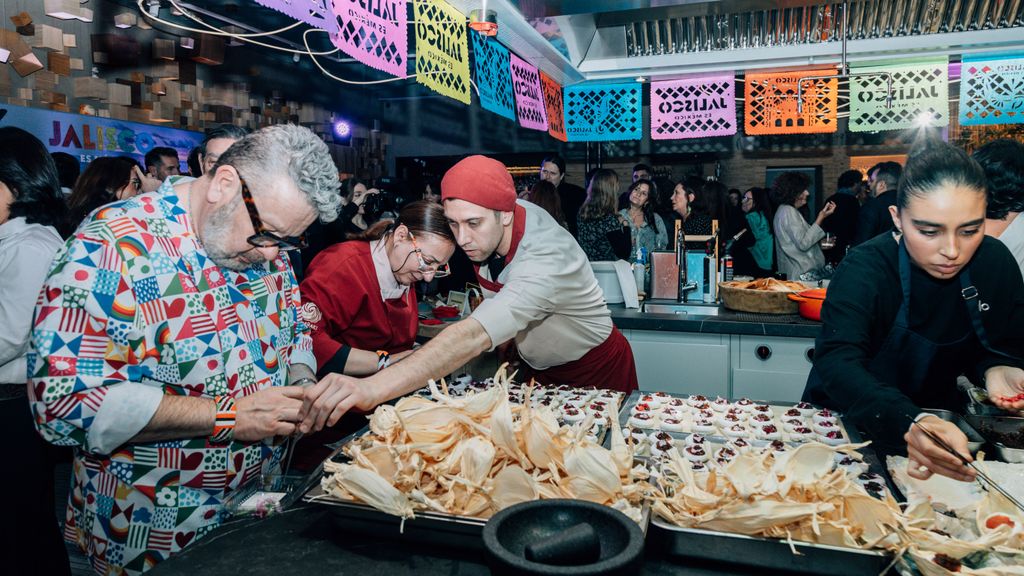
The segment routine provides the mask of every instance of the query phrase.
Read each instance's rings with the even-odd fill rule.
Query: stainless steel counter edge
[[[678,332],[722,334],[755,335],[802,338],[816,338],[823,327],[820,323],[803,320],[788,322],[771,319],[761,322],[746,319],[756,315],[744,313],[742,317],[737,313],[721,308],[717,316],[681,315],[642,312],[635,309],[627,309],[622,305],[609,305],[613,323],[621,330],[644,330]]]

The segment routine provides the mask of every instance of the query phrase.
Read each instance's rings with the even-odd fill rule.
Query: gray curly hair
[[[286,173],[317,211],[320,221],[327,223],[336,220],[341,207],[340,183],[337,170],[325,143],[307,128],[289,124],[282,124],[263,128],[235,142],[219,159],[211,173],[224,164],[233,166],[253,181],[266,180]]]

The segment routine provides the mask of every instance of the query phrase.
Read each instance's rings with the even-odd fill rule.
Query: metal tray
[[[961,415],[949,410],[939,409],[930,409],[926,408],[921,411],[933,414],[945,421],[955,424],[967,437],[969,450],[972,454],[977,452],[983,447],[985,440]]]
[[[633,408],[638,402],[641,396],[651,392],[634,391],[625,400],[619,412],[619,419],[620,427],[624,429],[629,426],[628,422]],[[843,432],[849,443],[860,443],[862,438],[857,431],[846,426],[841,413],[832,410],[838,421],[839,429]],[[775,408],[790,408],[797,403],[791,402],[781,402],[752,399],[755,403],[766,404]],[[721,442],[727,442],[730,438],[717,434],[703,434],[710,440]],[[752,445],[761,446],[766,445],[769,441],[759,439],[752,437],[744,437],[745,440],[750,441]],[[673,398],[686,399],[688,395],[667,393]],[[784,439],[787,445],[796,446],[801,443]],[[654,428],[642,428],[643,431],[650,432],[659,430]],[[687,437],[691,432],[673,432],[673,434],[681,434]]]
[[[768,573],[779,571],[814,574],[828,573],[832,576],[862,576],[866,574],[880,574],[890,564],[892,557],[891,553],[879,550],[865,550],[794,541],[795,555],[787,541],[783,540],[690,528],[683,528],[672,525],[659,518],[653,518],[651,522],[653,531],[659,531],[664,538],[666,553],[673,556],[753,566],[757,566],[759,572]]]
[[[404,541],[466,549],[483,549],[482,530],[488,519],[425,511],[417,511],[414,518],[404,520],[376,509],[362,502],[337,500],[326,495],[318,481],[302,498],[304,502],[327,506],[334,515],[335,525],[340,529],[383,538],[399,539]],[[367,426],[338,442],[338,447],[328,459],[340,462],[349,462],[348,457],[341,452],[342,447],[355,438],[368,432]],[[640,527],[646,536],[652,515],[650,505],[646,503],[642,506]],[[318,480],[321,475],[314,473]]]
[[[651,520],[652,530],[663,541],[666,553],[673,556],[756,567],[766,573],[781,571],[796,573],[820,574],[826,571],[832,576],[857,576],[881,573],[892,561],[892,554],[882,550],[866,550],[795,541],[792,550],[788,541],[726,532],[674,526],[656,515]],[[893,487],[876,456],[871,450],[860,453],[872,472],[881,472],[888,490],[894,494]],[[859,443],[862,439],[858,431],[845,425],[840,414],[836,413],[840,426],[851,443]],[[635,393],[626,402],[620,414],[620,422],[625,422],[640,395]],[[719,443],[728,439],[708,434],[708,442]],[[773,406],[791,406],[792,403],[766,402]],[[673,437],[680,438],[690,434],[669,432]],[[759,440],[750,440],[757,447],[767,442]],[[786,442],[794,446],[800,443]]]
[[[1020,433],[1024,428],[1024,417],[1010,416],[992,416],[973,414],[966,414],[964,418],[985,440],[991,443],[995,450],[996,456],[1002,461],[1016,463],[1024,463],[1024,448],[1011,448],[1005,442],[1005,437],[1011,434]]]
[[[360,502],[347,502],[326,498],[321,486],[317,485],[301,499],[306,502],[327,506],[334,516],[334,523],[339,529],[380,538],[398,539],[403,541],[467,549],[483,549],[482,532],[486,519],[459,516],[426,511],[416,513],[414,518],[404,520],[398,517],[384,513]]]

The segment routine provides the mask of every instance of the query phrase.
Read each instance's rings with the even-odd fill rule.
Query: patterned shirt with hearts
[[[159,191],[105,206],[96,212],[58,252],[38,301],[28,360],[30,400],[39,432],[52,444],[76,447],[73,482],[66,518],[65,537],[87,553],[97,574],[139,574],[219,526],[225,497],[251,479],[279,468],[283,446],[271,442],[215,444],[204,438],[138,443],[130,441],[146,426],[165,394],[214,398],[219,395],[244,396],[266,387],[287,385],[287,367],[294,362],[316,369],[308,330],[296,312],[301,303],[296,279],[286,255],[237,273],[212,262],[196,236],[184,202],[167,181]]]

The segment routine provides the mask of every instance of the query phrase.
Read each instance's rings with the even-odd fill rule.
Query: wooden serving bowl
[[[768,291],[764,290],[744,289],[737,288],[719,283],[719,292],[723,306],[729,309],[746,312],[773,314],[797,314],[799,310],[799,304],[790,300],[788,296],[797,292]]]

